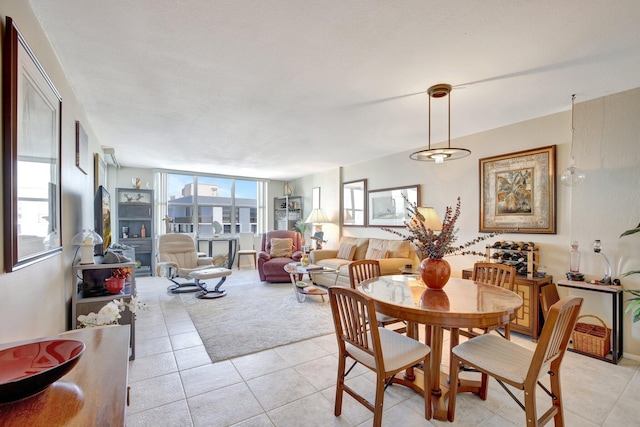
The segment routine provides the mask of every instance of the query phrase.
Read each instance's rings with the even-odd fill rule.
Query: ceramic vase
[[[114,277],[110,277],[106,279],[105,280],[105,288],[112,294],[117,294],[121,292],[125,285],[125,280],[124,278]]]
[[[439,259],[425,258],[420,265],[420,273],[422,280],[429,289],[441,289],[445,286],[449,279],[451,271],[449,263],[443,259]]]

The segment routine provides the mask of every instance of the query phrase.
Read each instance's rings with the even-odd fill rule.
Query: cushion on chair
[[[338,250],[337,258],[352,261],[355,254],[356,250],[356,246],[351,244],[347,244],[341,243]]]
[[[496,335],[484,334],[463,343],[453,348],[453,353],[472,364],[487,370],[514,382],[519,383],[524,382],[532,360],[534,352],[530,350]],[[547,369],[540,369],[540,377],[547,373]]]
[[[423,358],[430,352],[430,348],[424,344],[416,340],[382,327],[378,327],[385,369],[389,371],[397,370],[418,359]],[[375,369],[375,357],[363,351],[359,348],[348,343],[346,345],[346,351],[361,363],[371,368]]]
[[[366,259],[372,260],[376,260],[388,258],[389,251],[382,249],[378,249],[371,247],[369,247],[366,253]]]
[[[388,252],[387,258],[410,258],[414,251],[411,243],[405,240],[399,240],[381,239],[371,238],[369,242],[369,248],[372,248],[389,251]]]
[[[292,255],[293,240],[290,238],[271,238],[271,244],[270,255],[275,258],[280,257],[285,257],[290,258]]]

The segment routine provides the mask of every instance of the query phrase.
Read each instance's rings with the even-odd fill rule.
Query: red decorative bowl
[[[84,343],[73,340],[45,340],[0,350],[0,402],[7,402],[21,399],[41,392],[68,372],[76,365],[85,349]]]
[[[113,294],[117,294],[121,292],[125,285],[125,278],[110,277],[106,279],[105,280],[105,287],[109,292]]]

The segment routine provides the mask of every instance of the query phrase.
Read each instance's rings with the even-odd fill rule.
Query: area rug
[[[202,300],[194,298],[193,294],[182,294],[182,300],[203,342],[212,362],[220,361],[335,332],[330,308],[326,295],[323,303],[319,297],[310,297],[298,304],[291,283],[262,283],[257,281],[252,283],[235,284],[223,287],[227,290],[227,296],[212,300]]]

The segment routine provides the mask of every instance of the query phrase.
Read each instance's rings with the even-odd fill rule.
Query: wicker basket
[[[573,347],[575,350],[601,357],[606,357],[610,349],[610,341],[611,329],[606,327],[605,322],[600,318],[594,315],[580,315],[577,320],[589,317],[597,319],[602,325],[597,325],[586,323],[577,322],[573,332]]]

